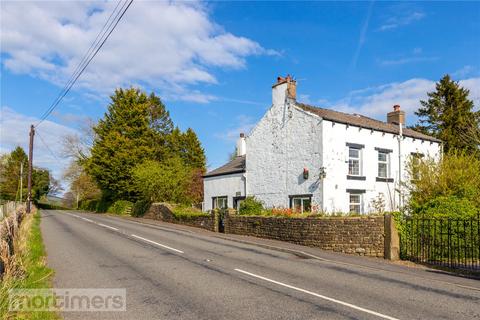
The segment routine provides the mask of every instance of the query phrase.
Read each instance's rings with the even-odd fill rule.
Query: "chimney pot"
[[[399,111],[400,109],[400,105],[396,104],[398,105],[394,105],[393,107],[394,111]]]
[[[242,131],[242,133],[240,133],[240,137],[242,138],[246,136],[245,135]]]

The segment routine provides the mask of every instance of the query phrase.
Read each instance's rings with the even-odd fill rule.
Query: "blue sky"
[[[38,127],[39,136],[51,147],[49,151],[38,138],[34,164],[52,169],[58,179],[69,160],[60,157],[60,142],[62,135],[78,132],[79,124],[89,117],[95,120],[102,117],[113,89],[119,86],[137,86],[161,96],[171,113],[173,121],[183,129],[191,127],[196,131],[205,149],[210,169],[226,161],[240,132],[250,130],[270,106],[272,85],[278,75],[290,74],[298,79],[298,101],[347,112],[361,113],[382,120],[393,105],[398,103],[406,110],[409,124],[416,122],[413,112],[441,76],[447,72],[469,89],[478,109],[480,102],[480,2],[176,2],[172,3],[136,1],[110,39],[75,87],[47,121]],[[17,145],[26,147],[28,140],[28,124],[40,116],[51,103],[114,7],[114,2],[3,2],[1,20],[1,152],[9,151]]]

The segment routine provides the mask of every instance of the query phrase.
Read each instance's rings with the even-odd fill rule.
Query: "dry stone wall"
[[[352,254],[381,257],[384,256],[385,235],[384,234],[384,216],[354,217],[299,218],[287,218],[233,215],[228,215],[225,220],[225,232],[233,234],[245,235],[278,240],[285,241],[307,246],[318,247],[322,249]]]

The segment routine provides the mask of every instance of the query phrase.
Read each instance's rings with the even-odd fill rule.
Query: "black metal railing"
[[[478,217],[466,219],[459,219],[447,218],[443,219],[435,218],[406,218],[404,228],[400,233],[400,254],[402,259],[422,263],[441,266],[458,269],[480,271],[480,214]]]

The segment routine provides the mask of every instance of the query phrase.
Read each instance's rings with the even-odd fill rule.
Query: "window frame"
[[[377,177],[387,179],[391,177],[390,162],[391,164],[390,153],[383,150],[377,150]],[[380,175],[380,165],[383,164],[386,166],[385,171],[385,176]],[[385,159],[384,161],[379,159],[380,154],[381,154],[385,155]]]
[[[364,214],[364,198],[365,190],[353,189],[347,189],[347,198],[349,205],[348,213],[349,212],[350,213],[361,214],[359,215]],[[358,196],[359,198],[359,202],[351,202],[351,196]],[[352,205],[358,206],[359,210],[358,212],[350,210]]]
[[[224,195],[226,196],[220,196],[212,197],[212,208],[213,210],[218,209],[227,209],[228,207],[228,196]],[[218,205],[218,200],[221,199],[225,199],[225,208],[220,208],[216,205]]]
[[[290,209],[294,209],[294,203],[295,199],[300,199],[300,213],[307,212],[311,211],[312,203],[312,194],[298,194],[296,195],[289,195],[289,205]],[[305,208],[304,201],[308,199],[309,203],[310,210],[305,210]]]
[[[351,143],[346,143],[348,155],[347,165],[347,178],[351,179],[355,179],[364,180],[363,177],[363,150],[365,146],[361,144]],[[350,165],[351,161],[358,161],[358,174],[351,173],[350,170]],[[352,150],[356,150],[358,153],[358,157],[351,157],[350,152]]]
[[[362,194],[358,193],[349,193],[349,213],[353,213],[360,214],[362,213]],[[352,197],[358,197],[358,202],[354,201],[352,201]],[[352,211],[352,207],[358,207],[358,211],[354,209]]]
[[[349,152],[348,159],[348,175],[353,176],[361,176],[361,153],[361,149],[353,147],[349,147],[348,152]],[[358,163],[358,173],[353,173],[353,170],[351,172],[351,167],[353,168],[353,165],[351,166],[351,161],[352,163],[354,162]],[[349,153],[353,150],[358,152],[358,156],[356,157],[354,157]]]

